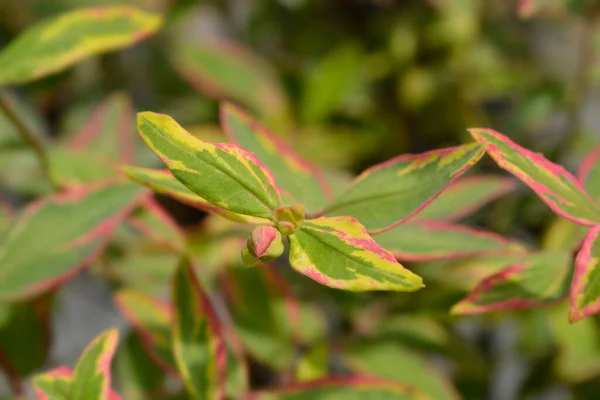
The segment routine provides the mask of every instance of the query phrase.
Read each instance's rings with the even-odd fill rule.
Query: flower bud
[[[291,207],[282,207],[278,209],[274,212],[275,223],[278,230],[282,233],[287,236],[292,235],[295,231],[303,226],[304,220],[304,205],[301,203]]]
[[[281,256],[284,250],[284,246],[281,234],[274,226],[259,226],[253,230],[246,242],[245,246],[242,251],[242,259],[245,265],[250,266],[254,266],[260,261],[269,261]]]

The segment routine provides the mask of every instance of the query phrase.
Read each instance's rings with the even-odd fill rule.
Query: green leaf
[[[426,219],[439,220],[458,220],[463,218],[476,211],[488,203],[506,195],[515,189],[515,180],[508,178],[495,175],[472,175],[459,179],[450,185],[425,208],[414,217],[414,220],[422,220]]]
[[[426,400],[431,398],[425,394],[411,387],[407,387],[397,383],[370,378],[356,377],[341,377],[337,378],[329,378],[313,381],[304,382],[299,384],[285,386],[279,389],[264,391],[252,394],[248,398],[248,400],[328,400],[333,399],[356,400]]]
[[[354,217],[371,232],[381,231],[397,225],[411,218],[424,208],[451,183],[479,160],[484,153],[485,146],[473,143],[466,145],[423,153],[402,155],[368,169],[355,179],[351,187],[326,208],[325,215],[332,216],[341,216],[348,215]]]
[[[198,195],[217,207],[236,213],[270,219],[273,211],[281,206],[281,199],[271,172],[251,153],[235,145],[227,144],[213,144],[201,141],[192,136],[168,116],[147,112],[138,114],[138,129],[141,136],[146,143],[163,161],[177,179]]]
[[[460,258],[481,255],[511,252],[521,252],[526,249],[522,244],[510,240],[495,233],[476,229],[467,226],[450,223],[434,221],[410,221],[383,232],[372,236],[380,246],[389,251],[400,261],[430,261],[440,259]]]
[[[257,112],[262,116],[271,120],[275,117],[277,125],[281,125],[281,119],[288,119],[289,104],[276,75],[271,66],[264,60],[239,44],[226,41],[222,39],[216,40],[190,43],[186,38],[180,42],[181,46],[176,47],[174,57],[174,66],[188,82],[198,90],[207,95],[220,100],[231,99]]]
[[[75,274],[80,269],[96,257],[110,238],[114,229],[146,193],[135,184],[127,183],[119,183],[92,189],[82,189],[50,196],[29,206],[12,225],[0,244],[0,300],[14,300],[26,298],[42,292],[58,285]]]
[[[600,233],[600,225],[590,229],[590,230],[576,258],[574,274],[573,280],[570,291],[570,300],[569,319],[571,323],[594,314],[600,311],[600,289],[598,284],[600,277],[600,241],[598,237]]]
[[[193,192],[175,178],[169,170],[158,170],[131,166],[127,166],[122,169],[128,177],[132,180],[148,187],[157,193],[168,196],[188,205],[209,213],[217,214],[233,221],[240,222],[258,224],[264,224],[269,223],[268,219],[255,217],[233,213],[210,203],[206,200]]]
[[[115,304],[121,313],[133,327],[140,337],[144,348],[151,358],[161,367],[168,372],[177,372],[176,362],[173,357],[171,346],[172,342],[172,335],[170,329],[172,318],[172,313],[169,305],[159,301],[145,294],[133,290],[125,289],[118,292],[115,296]]]
[[[392,254],[379,246],[369,235],[365,228],[353,218],[347,217],[336,217],[332,218],[322,217],[314,220],[307,220],[302,228],[290,237],[290,264],[295,270],[324,285],[340,289],[352,291],[386,290],[401,291],[414,291],[422,288],[423,284],[421,278],[406,269],[396,261]]]
[[[220,327],[215,313],[209,299],[200,286],[191,265],[187,260],[183,260],[177,269],[172,284],[172,296],[174,304],[172,339],[172,347],[175,360],[186,389],[192,399],[201,399],[210,400],[223,398],[226,355]]]
[[[172,249],[179,253],[183,252],[186,247],[186,241],[185,232],[158,202],[149,196],[148,198],[144,199],[141,206],[127,221],[140,231],[147,240],[161,247]]]
[[[54,183],[63,188],[72,188],[83,187],[108,181],[118,176],[119,170],[117,165],[101,158],[92,152],[81,150],[74,150],[63,147],[57,147],[50,150],[48,156],[48,164],[50,177]]]
[[[384,379],[388,379],[417,389],[430,396],[432,400],[457,400],[461,398],[456,390],[442,374],[435,370],[417,353],[394,342],[388,341],[364,342],[354,344],[344,351],[345,357],[354,372]]]
[[[505,136],[490,129],[483,129],[475,128],[470,130],[471,134],[476,141],[487,145],[487,152],[496,162],[502,168],[510,172],[527,185],[557,214],[580,224],[593,226],[600,222],[600,206],[593,200],[575,177],[561,166],[548,161],[542,154],[532,152],[518,145]]]
[[[328,363],[330,354],[329,348],[326,342],[322,342],[308,350],[299,360],[296,369],[296,381],[309,381],[324,378],[328,375],[329,367]]]
[[[15,84],[27,82],[62,70],[89,56],[130,46],[155,32],[160,26],[162,22],[160,17],[128,6],[113,6],[82,9],[69,12],[42,22],[29,29],[8,45],[0,54],[0,84]]]
[[[33,384],[40,399],[57,400],[104,400],[117,397],[110,391],[110,383],[111,379],[110,366],[118,341],[118,330],[110,329],[97,337],[87,346],[76,365],[72,374],[68,368],[62,367],[44,374],[34,377]]]
[[[521,260],[486,278],[465,298],[458,303],[452,308],[451,313],[464,315],[511,309],[531,308],[550,304],[562,298],[568,291],[572,276],[570,268],[570,253],[563,251],[533,253],[524,256]]]
[[[600,145],[598,145],[588,154],[581,164],[576,176],[593,199],[600,201]]]
[[[253,153],[259,158],[272,173],[280,188],[290,194],[295,201],[291,201],[288,205],[292,205],[300,202],[304,203],[308,211],[314,212],[320,210],[329,199],[330,190],[327,185],[327,181],[322,172],[299,156],[290,146],[264,128],[241,109],[226,103],[221,108],[221,123],[224,130],[232,142]]]

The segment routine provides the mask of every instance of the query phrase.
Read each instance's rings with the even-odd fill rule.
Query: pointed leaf
[[[108,97],[94,109],[87,123],[69,139],[69,147],[76,151],[86,150],[102,157],[106,160],[111,160],[115,162],[129,163],[134,161],[134,119],[133,106],[130,99],[125,94],[117,93]]]
[[[82,9],[69,12],[39,23],[26,31],[7,46],[0,54],[0,84],[14,84],[27,82],[62,70],[89,56],[126,47],[138,42],[156,31],[162,23],[160,17],[128,6],[113,6]]]
[[[598,145],[589,153],[583,161],[578,171],[577,177],[581,183],[594,200],[600,201],[600,145]]]
[[[413,220],[421,220],[425,219],[438,220],[459,220],[469,215],[489,203],[508,194],[516,188],[516,181],[512,179],[495,175],[472,175],[457,180],[446,188],[443,192],[426,207],[415,216]]]
[[[169,328],[172,320],[172,314],[169,306],[147,295],[131,290],[121,290],[115,296],[115,304],[121,313],[133,327],[141,338],[142,344],[149,356],[160,366],[168,372],[175,373],[176,369],[176,365],[171,350],[172,336]]]
[[[172,338],[173,353],[180,374],[182,378],[186,389],[191,398],[210,400],[223,398],[226,356],[224,344],[218,320],[209,298],[202,290],[190,263],[184,259],[177,269],[172,284],[172,296],[174,304],[174,312]]]
[[[227,103],[221,106],[221,122],[224,130],[232,142],[255,154],[273,174],[281,189],[288,192],[295,200],[291,205],[302,202],[309,211],[316,211],[322,208],[327,201],[330,193],[325,177],[317,168],[303,159],[287,144],[264,128],[241,109]]]
[[[575,177],[561,166],[548,161],[542,154],[532,152],[516,144],[505,136],[490,129],[475,128],[470,130],[471,134],[476,141],[488,144],[487,151],[500,167],[510,172],[531,188],[553,211],[562,216],[584,225],[594,225],[600,222],[600,208],[590,197]]]
[[[118,333],[116,329],[110,329],[93,340],[83,352],[73,371],[66,367],[60,367],[43,374],[34,377],[33,384],[39,400],[118,400],[122,398],[110,389],[111,376],[110,365],[118,342]]]
[[[403,385],[413,387],[428,395],[434,400],[457,400],[461,398],[456,390],[441,373],[435,370],[417,353],[394,342],[389,341],[367,342],[355,343],[348,349],[344,351],[344,357],[348,362],[354,372],[398,382]]]
[[[176,178],[194,192],[216,206],[235,213],[265,218],[271,218],[272,211],[281,206],[281,199],[271,172],[251,153],[235,145],[229,144],[211,144],[197,139],[187,132],[169,116],[147,112],[138,114],[138,129],[141,136],[148,146],[160,157]]]
[[[447,259],[510,252],[521,252],[525,250],[524,246],[492,232],[485,231],[457,224],[433,221],[413,221],[397,226],[387,231],[372,236],[380,246],[389,251],[400,261],[430,261],[440,259]]]
[[[175,67],[190,84],[203,93],[220,100],[233,100],[244,105],[266,117],[271,118],[275,115],[287,114],[288,110],[287,100],[275,74],[270,65],[256,54],[238,44],[220,39],[198,43],[187,43],[187,39],[179,42],[186,44],[176,47],[174,61]]]
[[[600,310],[600,288],[598,284],[600,277],[600,270],[599,266],[600,256],[600,241],[598,237],[600,233],[600,225],[590,230],[576,258],[574,276],[570,292],[570,298],[569,321],[574,322],[594,314]]]
[[[146,193],[134,184],[125,182],[92,189],[84,189],[56,195],[43,199],[29,206],[12,225],[9,231],[0,245],[0,298],[4,300],[22,299],[36,294],[58,285],[75,274],[84,266],[95,258],[103,248],[117,225],[141,199]]]
[[[571,278],[570,263],[570,252],[556,251],[552,252],[531,253],[522,260],[484,279],[471,293],[452,308],[451,313],[464,315],[511,309],[531,308],[551,304],[566,295]]]
[[[405,386],[394,382],[385,381],[373,378],[355,377],[333,377],[291,385],[277,389],[264,391],[252,394],[248,398],[248,400],[326,400],[333,399],[356,400],[431,400],[431,397],[421,392],[414,388]]]
[[[265,224],[269,222],[267,219],[238,214],[234,213],[213,205],[203,198],[193,192],[175,178],[168,169],[160,170],[129,166],[123,168],[123,170],[130,179],[148,187],[158,194],[162,194],[171,197],[188,205],[209,213],[217,214],[233,221],[257,224]]]
[[[336,217],[332,218],[323,217],[313,220],[307,220],[302,228],[290,237],[290,264],[295,270],[324,285],[340,289],[352,291],[386,290],[403,291],[414,291],[424,287],[421,278],[406,269],[396,261],[391,253],[381,248],[369,235],[365,228],[353,218],[347,217]]]
[[[147,238],[154,243],[182,252],[186,246],[185,232],[158,202],[151,197],[144,199],[140,209],[135,212],[129,219],[129,223],[138,229]]]
[[[355,179],[351,187],[326,208],[325,214],[331,216],[349,215],[355,218],[371,232],[381,231],[397,225],[411,218],[423,209],[451,183],[479,160],[484,153],[484,146],[474,143],[466,145],[428,152],[421,154],[410,154],[402,155],[368,169]]]
[[[48,156],[49,176],[58,187],[70,189],[84,188],[94,184],[101,184],[104,182],[114,181],[119,174],[118,165],[102,158],[92,152],[79,150],[74,150],[63,147],[57,147],[49,150]]]

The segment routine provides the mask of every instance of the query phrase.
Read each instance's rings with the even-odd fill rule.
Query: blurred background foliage
[[[150,110],[169,114],[200,138],[215,141],[225,140],[218,126],[218,100],[229,99],[245,107],[277,134],[289,140],[300,153],[332,174],[353,174],[396,155],[456,145],[469,140],[466,127],[491,127],[573,171],[598,139],[600,117],[599,0],[538,0],[535,14],[525,18],[517,14],[517,1],[451,0],[25,0],[0,0],[0,42],[4,45],[30,25],[46,17],[81,6],[129,3],[167,16],[163,30],[135,47],[87,60],[66,71],[14,90],[11,98],[35,130],[64,141],[80,129],[98,103],[115,93],[139,111]],[[431,368],[441,371],[440,398],[489,399],[600,399],[600,341],[597,316],[569,326],[564,303],[544,309],[508,312],[472,317],[451,317],[447,311],[495,267],[492,261],[462,260],[409,265],[426,278],[427,289],[413,294],[384,293],[356,294],[329,290],[287,270],[281,270],[304,310],[299,329],[291,326],[284,312],[285,290],[258,297],[273,290],[266,277],[234,268],[229,281],[246,287],[237,287],[236,296],[246,296],[240,309],[232,308],[240,326],[259,324],[257,336],[250,327],[244,339],[253,343],[251,380],[256,388],[273,383],[276,375],[298,356],[301,376],[319,376],[318,360],[328,359],[330,371],[365,370],[390,379],[410,380],[416,370]],[[528,190],[522,188],[467,218],[469,222],[524,241],[534,248],[573,248],[575,226],[559,219]],[[156,295],[172,273],[161,266],[177,260],[170,252],[136,252],[135,233],[123,228],[109,251],[90,273],[106,276],[120,285]],[[14,206],[52,191],[34,156],[7,121],[0,117],[0,189]],[[158,198],[190,233],[190,245],[204,271],[217,271],[225,262],[223,254],[237,255],[240,241],[227,235],[230,229],[177,202]],[[132,332],[116,362],[117,380],[121,385],[134,375],[150,393],[162,372],[149,362]],[[86,330],[86,320],[71,321],[59,307],[54,337]],[[32,308],[17,312],[0,312],[1,326],[25,324]],[[135,163],[157,166],[157,160],[138,140]],[[50,363],[60,363],[82,350],[53,353]],[[489,159],[480,163],[477,170],[501,173]],[[90,295],[90,291],[71,289],[70,301]],[[310,345],[298,352],[288,345],[297,340]],[[122,295],[119,300],[135,308],[135,296]],[[208,286],[217,282],[213,273],[200,275]],[[33,349],[32,364],[38,363],[40,349]],[[445,387],[451,379],[457,390]],[[36,366],[22,365],[27,372]],[[327,359],[324,352],[338,355]]]

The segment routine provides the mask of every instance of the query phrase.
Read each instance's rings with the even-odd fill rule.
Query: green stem
[[[41,138],[33,131],[15,110],[7,96],[6,92],[0,90],[0,109],[2,112],[11,122],[17,129],[22,138],[30,145],[35,152],[44,171],[47,171],[48,164],[45,149],[45,145]]]

